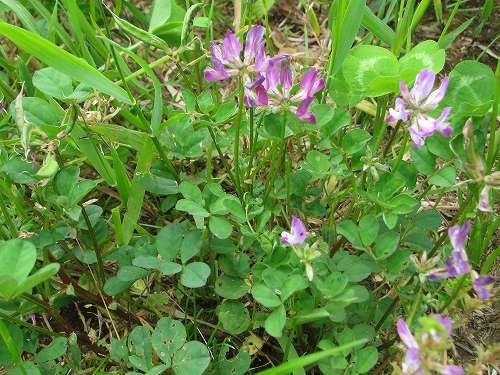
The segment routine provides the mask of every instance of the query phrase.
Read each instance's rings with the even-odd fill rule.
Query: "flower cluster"
[[[460,375],[464,374],[464,370],[460,367],[455,365],[450,365],[443,361],[443,355],[451,345],[450,341],[453,321],[449,318],[437,314],[429,317],[425,317],[421,319],[421,327],[415,336],[411,332],[407,324],[404,320],[398,320],[396,325],[398,334],[403,343],[406,347],[406,354],[402,364],[402,374],[423,375],[433,373],[438,373],[444,375]]]
[[[204,73],[205,79],[209,81],[219,81],[228,79],[234,76],[240,76],[242,80],[244,89],[244,102],[247,107],[269,106],[275,111],[283,107],[294,112],[301,121],[316,124],[316,119],[313,113],[308,110],[314,95],[324,87],[324,80],[318,77],[318,72],[314,67],[303,75],[300,81],[300,89],[297,94],[291,95],[295,82],[295,75],[292,69],[290,56],[282,55],[271,57],[266,56],[264,35],[265,29],[261,26],[253,26],[247,34],[245,45],[243,60],[241,59],[242,45],[236,36],[229,31],[220,44],[214,41],[210,44],[212,67],[207,67]]]
[[[488,276],[480,276],[474,271],[471,268],[465,248],[466,239],[471,227],[471,222],[467,221],[461,226],[457,224],[453,226],[447,231],[453,248],[452,252],[446,262],[445,268],[434,270],[428,274],[427,278],[432,281],[458,277],[470,273],[472,278],[472,285],[476,293],[482,301],[491,297],[493,294],[491,290],[495,281],[494,277]]]
[[[385,121],[390,124],[394,124],[399,121],[410,122],[409,133],[417,149],[423,146],[425,138],[430,136],[437,131],[446,136],[450,136],[453,130],[446,121],[452,107],[445,107],[440,116],[436,119],[430,116],[427,112],[435,110],[444,97],[448,84],[448,77],[443,79],[438,89],[432,91],[436,78],[436,74],[428,70],[423,70],[417,75],[413,87],[410,91],[405,81],[400,81],[400,91],[403,98],[397,98],[395,102],[395,107],[389,109],[389,113]]]

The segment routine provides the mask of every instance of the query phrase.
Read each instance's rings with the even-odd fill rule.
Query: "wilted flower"
[[[298,217],[292,216],[292,219],[290,233],[285,231],[281,232],[281,241],[283,245],[287,246],[292,245],[303,244],[306,239],[308,235],[305,227],[303,223]]]
[[[258,25],[251,28],[247,34],[244,52],[243,61],[241,58],[241,53],[243,48],[238,38],[232,32],[228,32],[220,45],[213,40],[210,44],[212,67],[207,67],[204,72],[204,76],[207,81],[218,81],[225,80],[242,73],[245,95],[244,100],[246,105],[251,107],[259,105],[265,105],[265,92],[262,86],[264,79],[262,73],[266,68],[268,60],[265,53],[264,27]],[[250,79],[250,74],[254,74],[254,79]]]
[[[464,371],[461,367],[447,364],[442,361],[443,357],[440,352],[446,351],[451,344],[449,340],[451,336],[452,328],[452,319],[436,314],[430,317],[422,318],[423,324],[416,336],[412,334],[406,322],[402,319],[398,320],[396,325],[398,334],[406,347],[406,354],[402,364],[402,370],[403,374],[411,374],[424,375],[433,371],[444,375],[463,375]]]
[[[278,109],[282,104],[286,106],[302,121],[310,123],[316,123],[316,119],[314,114],[308,110],[309,106],[313,100],[313,96],[318,92],[322,90],[324,86],[324,80],[318,77],[318,73],[316,69],[312,68],[301,76],[300,85],[300,91],[291,97],[291,91],[294,85],[295,77],[291,65],[289,56],[281,55],[269,60],[267,68],[265,72],[265,79],[263,85],[267,92],[268,104]],[[298,102],[298,106],[289,104]]]
[[[390,124],[394,124],[398,121],[411,122],[409,130],[412,140],[417,148],[421,147],[424,143],[424,139],[430,136],[437,131],[446,136],[451,135],[452,129],[446,121],[451,109],[450,107],[444,108],[440,116],[436,119],[428,115],[426,112],[436,109],[438,105],[442,100],[446,92],[448,84],[448,77],[443,79],[438,89],[432,91],[436,78],[436,74],[428,70],[423,69],[417,76],[413,88],[409,90],[405,81],[400,81],[400,91],[403,98],[397,98],[395,102],[395,107],[389,109],[389,113],[385,121]]]
[[[493,212],[493,210],[490,204],[489,194],[491,190],[491,186],[486,185],[482,190],[480,194],[478,203],[477,208],[479,210],[485,212]]]
[[[473,281],[472,284],[474,289],[481,300],[485,300],[492,296],[490,289],[494,281],[494,278],[490,276],[479,277],[476,272],[471,270],[467,254],[465,248],[466,239],[471,227],[471,221],[467,221],[461,226],[457,224],[451,227],[448,231],[448,233],[453,249],[451,254],[447,260],[445,268],[431,271],[427,275],[428,280],[433,281],[452,278],[470,273]]]

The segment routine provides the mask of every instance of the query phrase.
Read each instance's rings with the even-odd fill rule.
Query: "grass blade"
[[[0,0],[3,3],[11,9],[16,15],[24,26],[31,31],[35,33],[40,34],[40,32],[36,24],[35,20],[25,7],[16,0]]]
[[[395,38],[395,32],[383,21],[374,14],[368,6],[365,6],[363,15],[362,20],[362,26],[372,33],[379,39],[390,46],[392,46],[394,42]]]
[[[124,217],[122,228],[123,243],[128,244],[132,237],[136,225],[139,219],[145,192],[145,190],[139,182],[143,175],[149,171],[153,156],[153,143],[148,139],[143,148],[139,151],[137,165],[135,170],[134,177],[130,191],[130,194],[127,206],[127,212]]]
[[[66,74],[76,81],[82,82],[104,93],[114,97],[121,102],[128,104],[132,104],[125,91],[107,78],[101,73],[84,61],[71,54],[47,40],[31,32],[9,24],[2,22],[0,24],[0,33],[9,39],[24,51],[34,56],[44,63]]]
[[[259,372],[258,375],[276,375],[287,374],[293,371],[298,368],[303,368],[316,362],[323,359],[339,353],[343,352],[348,349],[358,346],[362,345],[369,340],[363,339],[361,340],[357,340],[345,345],[322,351],[306,355],[301,357],[284,363],[276,367],[266,370]]]

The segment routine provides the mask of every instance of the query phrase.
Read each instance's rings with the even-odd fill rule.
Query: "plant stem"
[[[495,97],[492,109],[490,121],[490,127],[487,158],[486,159],[486,165],[485,174],[489,174],[493,165],[495,157],[497,156],[496,147],[496,143],[497,119],[498,107],[499,103],[500,91],[500,59],[497,63],[495,74],[496,78],[496,88]]]
[[[101,287],[104,285],[105,279],[104,267],[101,252],[99,248],[94,230],[85,208],[84,205],[81,205],[82,214],[86,223],[91,241],[96,255],[97,261],[97,266],[98,264],[97,270],[98,276],[100,280]]]
[[[391,137],[385,148],[383,152],[383,158],[385,158],[395,139],[397,134],[398,134],[399,130],[401,127],[401,121],[398,121],[398,122],[391,135]]]
[[[450,297],[442,307],[440,308],[439,313],[441,313],[449,307],[454,301],[457,297],[466,279],[467,275],[463,275],[460,279],[455,286],[452,293]]]
[[[18,235],[16,227],[9,213],[4,201],[4,197],[0,193],[0,210],[1,210],[5,220],[5,222],[11,233],[12,238],[17,238]]]
[[[394,167],[392,170],[393,175],[398,169],[402,161],[406,148],[409,138],[409,132],[405,132],[403,138],[400,150],[399,151]]]
[[[238,113],[234,124],[235,128],[234,143],[234,157],[235,171],[236,183],[239,191],[241,191],[240,165],[239,161],[240,145],[240,135],[241,125],[244,109],[244,98],[243,79],[244,78],[240,77],[239,82],[239,104]]]
[[[225,157],[216,140],[215,134],[211,126],[207,126],[207,127],[213,143],[217,150],[222,163],[223,163],[225,169],[236,191],[239,198],[242,199],[242,195],[238,185],[237,186],[236,181],[234,175],[232,174],[230,166],[229,166]]]
[[[179,175],[177,171],[172,163],[169,159],[162,147],[157,137],[156,136],[152,136],[151,138],[155,147],[157,150],[165,166],[168,170],[173,175],[176,180],[179,180]]]

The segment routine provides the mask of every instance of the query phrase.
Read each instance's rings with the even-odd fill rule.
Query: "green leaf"
[[[432,184],[441,187],[448,187],[453,186],[456,182],[456,173],[454,168],[450,166],[449,166],[442,169],[435,175],[430,178],[429,181]]]
[[[55,98],[63,100],[69,97],[73,92],[72,80],[69,76],[51,67],[47,67],[36,71],[33,76],[32,80],[35,87],[42,92],[46,94]]]
[[[375,247],[375,254],[378,259],[385,259],[391,255],[397,250],[400,238],[399,233],[392,231],[388,231],[377,237]]]
[[[364,247],[361,241],[359,230],[355,223],[350,220],[345,220],[337,225],[337,232],[345,237],[355,248],[359,249],[363,249]]]
[[[365,6],[362,19],[362,24],[366,29],[372,33],[379,39],[385,43],[389,46],[393,45],[395,38],[395,32],[383,21],[374,14],[371,10],[369,6]]]
[[[212,233],[217,237],[221,239],[223,239],[227,238],[231,235],[233,228],[230,222],[225,219],[225,218],[217,216],[211,216],[209,219],[209,228]]]
[[[493,102],[495,93],[495,77],[493,71],[486,65],[476,61],[467,60],[461,62],[454,67],[449,76],[449,83],[447,92],[441,105],[444,106],[452,106],[453,110],[452,114],[456,115],[459,114],[467,116],[471,115],[476,116],[481,116],[488,112]]]
[[[352,49],[350,54],[346,59],[343,68],[343,75],[350,88],[363,93],[367,96],[372,97],[380,96],[397,90],[399,81],[399,64],[394,54],[390,51],[381,47],[369,45],[359,45]]]
[[[196,229],[186,233],[182,242],[180,253],[181,257],[181,261],[183,264],[185,263],[200,252],[202,243],[202,232]]]
[[[342,147],[347,153],[351,155],[356,153],[364,149],[367,142],[371,139],[371,135],[365,130],[361,129],[354,129],[347,133],[342,139]]]
[[[166,261],[162,261],[159,266],[159,269],[163,276],[170,276],[178,273],[182,271],[182,266],[179,264],[174,262]]]
[[[2,260],[0,263],[0,276],[8,276],[14,280],[19,284],[25,281],[35,264],[37,257],[36,248],[31,242],[19,239],[11,239],[0,244],[0,259]]]
[[[60,267],[59,263],[52,263],[43,267],[36,272],[32,275],[28,277],[16,287],[15,295],[18,296],[30,290],[34,287],[49,279],[53,276],[59,271]]]
[[[156,245],[159,254],[166,260],[170,260],[174,259],[177,255],[181,248],[183,239],[186,232],[186,225],[182,224],[169,224],[161,229],[156,238]]]
[[[172,368],[176,375],[201,375],[209,365],[210,361],[210,356],[208,350],[205,345],[197,341],[189,341],[180,349],[175,354],[172,363]]]
[[[378,360],[378,352],[376,348],[372,346],[367,347],[362,349],[356,352],[356,362],[354,368],[355,372],[362,374],[366,373],[375,366]]]
[[[295,293],[301,290],[306,289],[309,285],[308,281],[301,275],[294,274],[287,278],[281,288],[281,297],[282,301],[285,301]]]
[[[410,51],[399,60],[400,70],[400,79],[404,80],[408,83],[413,81],[418,73],[423,69],[427,69],[437,73],[443,69],[445,61],[445,51],[439,47],[435,41],[430,40],[426,40],[413,47]]]
[[[184,181],[179,185],[179,190],[185,199],[190,200],[202,206],[203,204],[203,199],[202,194],[198,186],[190,182]]]
[[[82,82],[93,88],[111,96],[124,103],[132,105],[125,91],[107,78],[101,73],[83,60],[76,57],[47,40],[29,31],[20,28],[16,26],[1,22],[0,25],[0,33],[8,38],[20,48],[29,54],[34,56],[44,63],[69,76],[76,81]]]
[[[241,302],[237,301],[227,300],[217,307],[217,313],[219,321],[221,322],[225,330],[232,334],[238,334],[242,333],[246,331],[250,324],[250,316],[248,311],[245,307]]]
[[[360,220],[359,225],[359,235],[364,246],[366,247],[372,244],[375,240],[377,236],[379,229],[379,223],[374,215],[366,215]]]
[[[110,358],[115,361],[124,361],[127,359],[128,353],[128,349],[124,343],[124,342],[113,337],[112,337],[110,341]]]
[[[279,305],[266,319],[264,323],[264,327],[267,333],[274,337],[282,337],[282,332],[286,322],[286,313],[284,305]]]
[[[147,269],[158,269],[160,266],[161,262],[159,258],[154,256],[146,255],[141,255],[136,257],[132,260],[132,264],[137,267],[141,267]]]
[[[36,362],[41,363],[51,361],[56,359],[60,357],[66,353],[67,347],[67,337],[56,337],[53,341],[39,352],[36,357]]]
[[[247,285],[243,279],[229,276],[224,274],[216,280],[215,287],[215,293],[220,296],[224,298],[231,299],[237,299],[243,296],[247,293],[248,289]]]
[[[130,266],[126,265],[121,267],[116,276],[117,276],[118,280],[125,282],[132,282],[143,278],[147,276],[150,272],[142,268],[134,266]]]
[[[151,174],[146,174],[139,179],[138,183],[147,191],[157,195],[171,195],[178,194],[179,190],[177,182],[174,180]]]
[[[149,27],[149,31],[152,32],[156,29],[161,26],[170,18],[172,7],[172,0],[154,0],[151,13],[151,17]]]
[[[180,199],[176,204],[175,208],[179,211],[183,211],[188,213],[194,216],[203,217],[207,217],[209,216],[209,212],[204,208],[197,203],[193,201],[185,199]]]
[[[187,336],[185,328],[181,322],[165,317],[158,321],[152,336],[151,342],[153,347],[161,361],[170,367],[172,357],[176,351],[180,349],[185,343]]]
[[[272,308],[276,307],[281,305],[281,301],[279,297],[275,294],[273,290],[272,290],[263,283],[256,283],[252,288],[251,292],[255,300],[265,307]]]
[[[196,288],[203,287],[206,283],[209,276],[211,272],[210,267],[206,264],[202,262],[194,262],[184,266],[181,276],[181,283],[185,286],[189,288]]]

